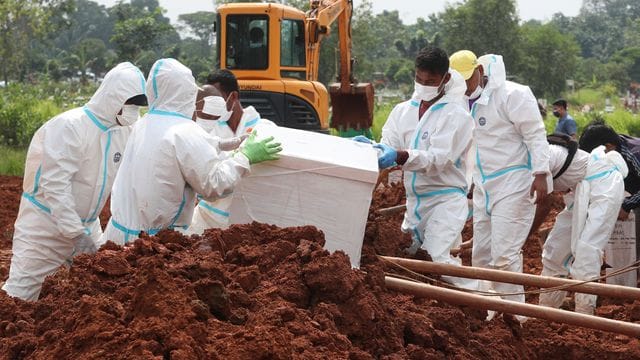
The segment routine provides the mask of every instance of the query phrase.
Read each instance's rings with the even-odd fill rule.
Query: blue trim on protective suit
[[[162,65],[164,61],[165,60],[159,60],[156,67],[155,68],[152,77],[152,85],[154,93],[154,102],[157,101],[158,97],[158,91],[156,78],[158,74],[159,70]]]
[[[569,262],[573,260],[574,258],[572,254],[569,254],[565,261],[564,261],[562,266],[568,270],[566,271],[570,271],[569,266]]]
[[[158,228],[149,229],[145,230],[138,230],[130,229],[124,226],[119,223],[112,217],[111,222],[114,227],[125,234],[125,243],[127,243],[129,239],[129,236],[133,236],[138,237],[140,233],[144,231],[146,233],[151,236],[154,236],[164,229]],[[181,228],[185,230],[189,227],[186,225],[173,225],[166,228],[167,229],[172,230],[176,228]]]
[[[49,214],[51,214],[51,210],[47,207],[41,203],[32,195],[25,192],[23,192],[22,197],[23,197],[29,201],[34,205],[44,211]]]
[[[149,114],[163,116],[173,116],[180,117],[185,119],[192,120],[192,118],[178,112],[167,111],[154,109],[152,109],[147,113]]]
[[[455,187],[451,187],[453,188],[447,188],[439,190],[432,191],[420,194],[417,194],[417,197],[421,198],[425,198],[430,197],[441,195],[456,193],[462,194],[462,195],[466,196],[466,191],[463,189]]]
[[[414,170],[412,176],[411,189],[416,199],[416,205],[414,209],[414,213],[418,220],[419,223],[422,219],[418,211],[421,203],[421,197],[429,197],[430,192],[425,193],[421,195],[417,192],[415,185],[417,178],[417,174]],[[432,113],[443,108],[447,103],[438,103],[427,110],[427,112],[422,116],[424,117],[428,114]],[[422,127],[416,130],[416,134],[414,140],[413,149],[417,149],[421,131]],[[417,240],[421,243],[423,242],[419,233],[416,226],[412,229],[414,233],[417,237]],[[433,193],[441,191],[442,190],[437,190]],[[431,196],[441,195],[439,194],[435,194]],[[424,122],[422,125],[424,126]]]
[[[245,123],[244,126],[245,129],[249,127],[254,126],[260,119],[260,117],[258,117]]]
[[[485,190],[485,208],[486,214],[490,216],[491,215],[491,211],[489,210],[490,196],[488,192],[488,191]]]
[[[35,195],[37,192],[39,188],[39,184],[41,175],[41,168],[42,166],[40,165],[36,173],[34,184],[34,188],[32,194],[33,195]]]
[[[107,179],[108,156],[111,143],[111,137],[112,133],[110,131],[107,135],[107,141],[104,152],[103,161],[103,170],[102,183],[97,203],[95,208],[88,219],[82,222],[92,222],[98,219],[97,218],[98,212],[102,197],[103,197]]]
[[[173,227],[175,223],[179,218],[184,208],[184,206],[186,202],[186,198],[184,192],[183,195],[181,203],[180,203],[178,211],[172,220],[169,226],[169,227]]]
[[[109,128],[103,124],[101,122],[88,108],[86,105],[82,108],[85,113],[92,121],[101,131],[105,132],[109,130]]]
[[[136,68],[136,70],[141,80],[141,82],[142,94],[147,95],[146,92],[146,82],[144,76],[140,70]]]
[[[229,217],[230,215],[229,213],[220,209],[214,207],[208,204],[204,201],[200,201],[197,205],[203,208],[216,214],[220,215],[224,217]]]
[[[603,171],[585,178],[586,181],[590,181],[603,177],[605,177],[616,171],[620,171],[619,170],[616,165],[614,167],[608,170]]]

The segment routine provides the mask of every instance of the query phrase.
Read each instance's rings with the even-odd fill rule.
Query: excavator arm
[[[332,127],[342,130],[353,128],[358,130],[370,128],[373,120],[373,86],[369,83],[357,83],[353,75],[353,65],[351,37],[351,20],[353,9],[352,0],[311,0],[311,9],[307,13],[305,19],[308,37],[307,42],[307,80],[317,81],[319,64],[320,44],[324,37],[329,35],[331,26],[336,20],[338,21],[340,64],[338,79],[339,83],[329,85],[329,90],[332,102]]]

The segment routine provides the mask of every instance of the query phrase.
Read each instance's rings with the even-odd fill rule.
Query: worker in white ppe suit
[[[465,82],[459,73],[449,69],[449,58],[443,50],[435,48],[421,50],[416,59],[415,91],[411,99],[397,105],[390,114],[382,130],[381,144],[375,146],[382,150],[379,160],[380,167],[385,168],[398,163],[404,172],[404,184],[406,191],[406,210],[401,230],[412,234],[413,244],[406,252],[414,255],[419,247],[428,252],[434,262],[461,265],[460,258],[450,256],[450,249],[461,245],[461,233],[469,212],[467,200],[467,183],[465,178],[466,156],[472,135],[473,121],[466,109],[463,96],[466,89]],[[444,279],[455,285],[471,289],[477,289],[477,281],[445,276]],[[365,138],[358,136],[354,140],[364,142]]]
[[[620,154],[613,150],[605,153],[605,146],[599,146],[590,153],[578,150],[566,171],[554,181],[554,191],[566,193],[564,197],[566,206],[558,215],[551,231],[543,247],[542,260],[543,265],[542,276],[569,277],[578,280],[592,280],[599,277],[602,263],[603,250],[613,231],[619,210],[624,198],[624,179],[628,172],[628,167]],[[575,312],[593,315],[596,304],[597,295],[575,293]],[[564,163],[568,153],[566,148],[550,144],[551,156],[550,160],[551,172],[555,176]],[[557,308],[561,306],[566,295],[566,291],[540,293],[539,304]],[[535,229],[543,221],[549,210],[549,205],[545,203],[536,210]]]
[[[501,56],[490,54],[477,59],[479,66],[474,68],[475,86],[468,89],[471,99],[479,95],[470,110],[475,123],[473,135],[476,163],[473,178],[474,182],[473,203],[474,231],[472,257],[473,266],[517,272],[523,272],[521,249],[525,242],[534,217],[535,207],[532,203],[542,201],[551,188],[549,172],[549,150],[544,125],[538,109],[537,101],[528,87],[506,80],[505,66]],[[483,291],[492,289],[499,293],[523,293],[523,285],[484,282]],[[524,294],[502,296],[509,300],[524,302]],[[466,57],[469,62],[476,61],[474,54],[468,51],[472,56]],[[460,68],[461,61],[452,64],[453,69]]]
[[[100,243],[110,240],[118,244],[125,244],[137,238],[142,230],[151,236],[164,229],[186,229],[191,222],[197,194],[210,201],[214,201],[228,194],[242,177],[249,173],[250,164],[276,159],[281,147],[270,138],[258,142],[254,131],[239,150],[227,158],[221,157],[218,148],[218,140],[208,134],[192,120],[196,99],[197,87],[190,70],[175,59],[161,59],[156,62],[150,71],[147,86],[150,110],[133,128],[130,141],[127,146],[121,170],[115,180],[111,201],[111,217]]]
[[[237,80],[233,73],[225,69],[214,71],[207,79],[208,85],[203,86],[203,89],[210,86],[218,90],[221,96],[208,96],[203,99],[203,107],[196,121],[206,131],[211,135],[220,139],[220,151],[229,151],[239,147],[241,142],[249,135],[254,127],[259,124],[276,126],[273,122],[262,118],[253,106],[242,108],[239,98],[239,88]],[[229,209],[231,205],[232,193],[227,194],[213,203],[204,199],[200,199],[194,211],[192,222],[186,234],[202,234],[207,228],[226,228],[229,224]]]
[[[85,106],[67,111],[51,119],[38,129],[31,142],[26,159],[22,198],[14,232],[10,275],[3,288],[9,295],[28,300],[36,300],[39,296],[42,284],[46,276],[51,275],[62,265],[69,262],[74,254],[85,252],[95,252],[98,239],[102,233],[98,217],[109,195],[116,172],[122,161],[122,156],[129,134],[129,126],[138,119],[139,105],[146,105],[144,77],[138,68],[129,63],[121,63],[107,73],[100,87]]]

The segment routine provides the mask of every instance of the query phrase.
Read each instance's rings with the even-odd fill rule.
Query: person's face
[[[467,90],[464,94],[468,96],[472,94],[480,84],[481,80],[483,76],[483,70],[482,66],[477,66],[473,73],[471,77],[465,81],[467,86]]]
[[[232,111],[234,112],[241,108],[239,101],[239,94],[237,91],[233,91],[229,93],[225,92],[221,87],[219,83],[216,83],[212,85],[220,92],[220,96],[221,96],[225,99],[228,111]]]
[[[442,86],[446,83],[447,79],[443,79],[442,75],[419,69],[416,69],[415,81],[420,84],[424,86]],[[445,78],[450,76],[448,73],[444,75]]]
[[[615,145],[611,143],[607,143],[603,146],[605,146],[605,152],[608,152],[613,150],[617,150],[617,149],[616,145]]]
[[[556,111],[559,115],[560,113],[560,117],[564,116],[566,112],[566,111],[562,106],[558,105],[553,105],[553,112],[556,113]]]
[[[204,104],[204,97],[203,97],[196,102],[196,109],[194,113],[194,122],[196,117],[201,119],[210,120],[215,120],[219,119],[219,116],[216,116],[212,115],[202,112],[202,111]]]

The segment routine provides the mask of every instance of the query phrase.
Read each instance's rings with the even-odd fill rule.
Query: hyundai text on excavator
[[[350,130],[367,130],[371,127],[373,115],[373,86],[369,83],[357,83],[353,76],[353,60],[351,54],[351,20],[353,5],[351,0],[310,0],[310,11],[305,12],[289,6],[272,3],[230,3],[219,6],[217,10],[216,30],[217,62],[218,68],[231,70],[238,78],[243,106],[253,105],[262,117],[274,121],[277,125],[300,129],[327,132],[330,126],[342,131]],[[337,19],[338,25],[340,64],[338,83],[330,84],[329,91],[318,80],[320,45],[323,39],[329,35],[331,26]],[[332,102],[332,118],[329,122],[329,94]]]

